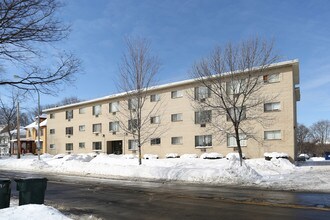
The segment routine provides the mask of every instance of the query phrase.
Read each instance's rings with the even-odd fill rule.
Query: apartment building
[[[150,116],[150,126],[159,126],[163,132],[154,133],[142,147],[142,154],[155,154],[162,158],[171,153],[181,154],[195,154],[200,155],[206,152],[217,152],[224,155],[228,153],[237,151],[236,144],[232,137],[218,138],[219,132],[212,132],[208,123],[212,116],[212,109],[205,111],[197,111],[193,106],[195,93],[206,91],[197,80],[192,79],[153,87],[147,91],[149,99],[146,104],[146,110],[154,108],[155,104],[159,104],[159,111],[155,114]],[[127,94],[121,93],[68,105],[48,109],[44,111],[47,115],[47,152],[51,154],[66,153],[82,153],[101,152],[109,154],[137,154],[137,145],[132,135],[121,128],[120,122],[125,121],[130,124],[129,118],[120,113],[129,109],[132,101],[128,102]],[[276,94],[275,99],[268,103],[264,103],[262,115],[273,117],[272,123],[266,126],[256,122],[252,126],[256,128],[256,138],[241,141],[243,152],[247,158],[263,157],[264,152],[285,152],[293,159],[296,155],[295,131],[296,125],[296,103],[300,100],[299,83],[299,62],[294,60],[274,64],[267,68],[263,76],[262,94]],[[208,98],[213,95],[207,91],[204,98]]]

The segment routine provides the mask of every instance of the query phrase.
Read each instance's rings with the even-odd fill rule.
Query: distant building
[[[80,153],[101,152],[109,154],[135,154],[137,149],[133,137],[124,132],[118,125],[117,113],[123,110],[119,104],[127,100],[127,95],[122,93],[82,102],[48,109],[44,111],[47,115],[47,152],[51,154],[66,153]],[[237,151],[236,144],[230,136],[225,141],[221,142],[208,130],[209,124],[202,122],[192,106],[194,91],[205,91],[197,88],[201,86],[196,80],[192,79],[154,87],[148,90],[150,97],[149,103],[161,100],[166,104],[160,115],[151,115],[150,123],[161,123],[169,127],[163,135],[151,137],[150,142],[142,146],[142,154],[157,154],[161,158],[170,153],[185,154],[201,154],[205,152],[217,152],[224,155],[228,153]],[[296,107],[296,102],[300,100],[299,83],[299,64],[297,60],[275,63],[267,69],[261,80],[263,80],[262,92],[266,94],[277,94],[276,99],[266,103],[261,113],[276,118],[272,124],[266,128],[257,123],[254,125],[258,131],[257,135],[261,141],[250,139],[242,141],[243,152],[247,158],[263,157],[264,152],[285,152],[293,159],[296,155],[295,130],[297,122]]]
[[[22,149],[27,153],[31,153],[36,154],[37,152],[38,132],[38,119],[36,116],[35,122],[32,123],[24,127],[25,131],[26,134],[25,134],[24,138],[21,139],[22,145]],[[47,151],[47,146],[46,148],[47,142],[47,115],[43,114],[44,115],[40,115],[40,153],[46,153]]]

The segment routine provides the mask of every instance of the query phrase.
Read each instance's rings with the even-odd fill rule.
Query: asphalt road
[[[289,192],[248,189],[231,188],[219,186],[213,186],[151,182],[142,182],[119,180],[114,180],[95,178],[91,178],[47,175],[48,180],[49,179],[46,192],[45,204],[54,206],[64,213],[72,213],[78,215],[92,215],[104,219],[187,219],[191,220],[198,219],[282,219],[330,219],[330,194],[320,193]],[[5,171],[0,171],[0,178],[13,178],[31,176],[30,174],[24,173],[17,173]],[[12,196],[17,198],[16,184],[12,180]]]

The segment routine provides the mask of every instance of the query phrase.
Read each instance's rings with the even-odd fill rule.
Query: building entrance
[[[117,141],[107,141],[107,154],[114,154],[118,155],[123,153],[122,142],[121,140]]]

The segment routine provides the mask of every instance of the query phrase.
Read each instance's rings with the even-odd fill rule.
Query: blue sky
[[[115,80],[118,74],[118,67],[124,48],[124,37],[129,36],[141,36],[151,40],[153,52],[160,57],[162,64],[158,77],[161,84],[189,78],[188,72],[194,62],[209,53],[215,45],[223,45],[229,42],[236,42],[256,36],[275,41],[276,50],[283,60],[300,59],[300,74],[301,100],[298,105],[298,122],[310,125],[318,120],[330,118],[330,16],[330,1],[324,0],[292,0],[288,1],[262,0],[144,0],[69,0],[60,12],[61,19],[72,25],[71,36],[57,47],[72,51],[83,61],[84,73],[78,75],[74,87],[68,87],[58,93],[58,97],[42,96],[42,104],[50,104],[69,96],[76,96],[81,99],[87,100],[112,94],[117,92]]]

